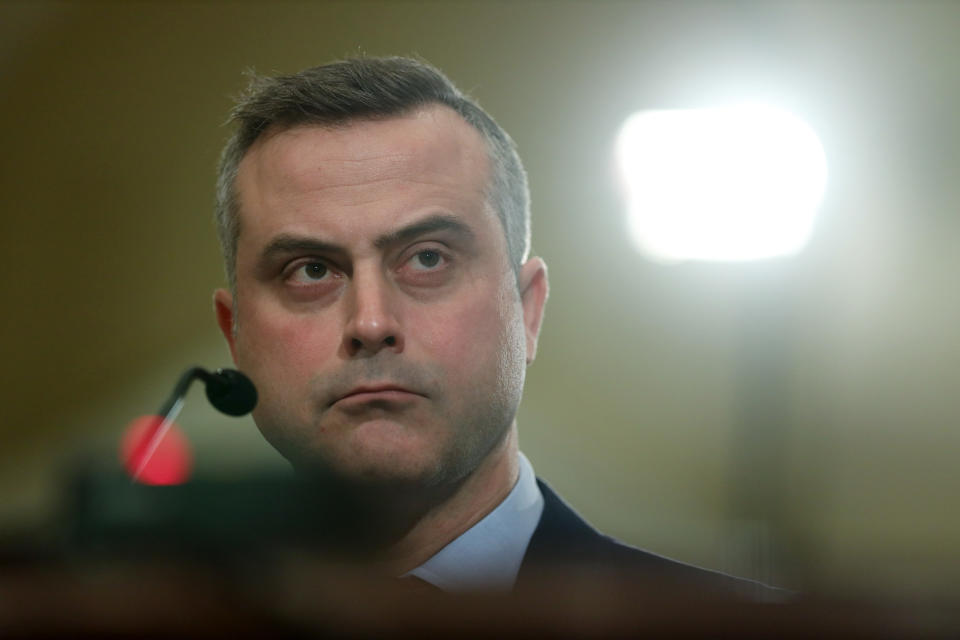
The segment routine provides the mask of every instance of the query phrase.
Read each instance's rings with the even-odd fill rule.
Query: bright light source
[[[784,111],[761,105],[744,105],[721,108],[638,112],[626,120],[617,140],[617,158],[627,190],[630,231],[639,249],[653,259],[667,261],[693,260],[744,261],[796,254],[807,244],[826,183],[826,157],[818,137],[806,123]]]

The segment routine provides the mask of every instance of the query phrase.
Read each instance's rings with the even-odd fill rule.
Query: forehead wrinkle
[[[418,186],[433,190],[429,198],[436,206],[458,210],[463,207],[456,202],[465,194],[474,193],[486,202],[487,196],[486,182],[482,179],[471,185],[465,185],[455,178],[438,173],[425,174],[415,173],[409,176],[393,176],[383,175],[377,178],[358,177],[354,173],[351,180],[336,180],[331,184],[317,183],[316,176],[305,176],[300,184],[292,182],[285,185],[274,185],[270,193],[263,193],[264,200],[276,206],[286,203],[298,203],[307,207],[323,202],[328,206],[343,207],[349,209],[363,208],[370,204],[384,205],[383,190],[394,190],[390,201],[402,209],[406,192],[415,193]]]
[[[370,185],[395,180],[402,180],[405,176],[416,173],[409,154],[392,154],[372,155],[364,159],[350,158],[334,158],[324,157],[307,164],[291,150],[284,150],[286,157],[275,163],[267,161],[262,177],[271,182],[278,191],[306,192],[331,188]]]

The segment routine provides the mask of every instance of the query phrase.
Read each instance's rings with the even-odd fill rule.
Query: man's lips
[[[423,397],[421,394],[398,385],[388,384],[382,385],[371,385],[359,386],[352,389],[335,400],[332,404],[343,403],[347,403],[351,404],[377,400],[384,401],[408,401],[416,397]]]

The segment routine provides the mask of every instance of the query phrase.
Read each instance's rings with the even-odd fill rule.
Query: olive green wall
[[[0,173],[3,416],[0,420],[0,514],[11,524],[35,521],[50,509],[60,475],[80,452],[108,459],[127,419],[154,410],[184,366],[228,364],[211,312],[211,292],[223,279],[211,216],[214,165],[226,132],[221,126],[245,68],[286,72],[355,53],[422,55],[468,90],[513,134],[529,169],[534,205],[534,249],[549,263],[552,289],[538,360],[531,369],[520,419],[522,447],[539,471],[598,526],[636,544],[696,562],[803,587],[921,592],[955,587],[960,576],[960,516],[956,510],[960,363],[958,262],[960,143],[960,4],[911,2],[418,2],[210,2],[0,3]],[[705,105],[741,97],[764,97],[803,116],[822,136],[830,166],[829,188],[812,244],[796,259],[751,265],[656,265],[643,260],[628,244],[611,162],[612,141],[622,120],[635,109]],[[279,462],[248,422],[215,417],[197,394],[180,419],[196,445],[199,471],[231,473]]]

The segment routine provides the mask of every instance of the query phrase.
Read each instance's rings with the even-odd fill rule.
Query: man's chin
[[[389,486],[399,489],[406,486],[412,487],[424,487],[433,486],[441,482],[444,468],[440,457],[422,452],[405,452],[401,450],[387,448],[381,449],[369,449],[336,456],[321,455],[295,458],[290,460],[297,476],[310,477],[333,477],[340,481],[358,485],[376,486],[381,485]]]

